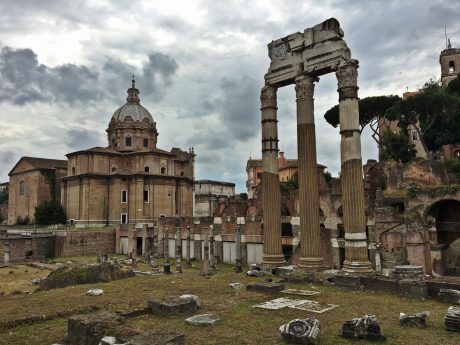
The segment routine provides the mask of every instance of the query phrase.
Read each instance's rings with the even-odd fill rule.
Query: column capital
[[[314,82],[319,80],[318,79],[309,75],[304,75],[296,77],[295,82],[296,99],[307,98],[313,98],[314,90]]]
[[[336,75],[338,82],[339,101],[348,98],[358,98],[358,88],[357,83],[358,73],[357,68],[358,70],[359,65],[357,60],[351,60],[340,66],[337,70]]]
[[[260,98],[261,102],[261,107],[264,108],[268,107],[272,107],[276,108],[277,106],[277,88],[274,87],[269,85],[265,85],[262,89]]]

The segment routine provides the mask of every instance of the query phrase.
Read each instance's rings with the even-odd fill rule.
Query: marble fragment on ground
[[[244,287],[244,285],[240,283],[236,282],[234,283],[230,283],[229,286],[237,290],[243,289]]]
[[[293,344],[317,345],[320,331],[320,323],[318,319],[312,318],[308,318],[306,319],[295,319],[286,324],[281,326],[279,330],[283,339],[287,342]]]
[[[460,307],[450,306],[447,311],[447,313],[444,320],[445,320],[445,329],[451,331],[460,332]]]
[[[287,289],[280,292],[287,294],[305,296],[312,296],[320,294],[320,292],[316,291],[305,290],[293,289]]]
[[[426,327],[427,323],[427,320],[430,314],[430,312],[429,311],[425,311],[420,313],[409,315],[408,315],[404,313],[400,313],[399,321],[400,325],[405,326],[413,326],[417,327],[422,328]]]
[[[386,339],[381,330],[380,326],[377,321],[377,318],[373,315],[366,315],[360,318],[355,318],[351,320],[344,321],[341,331],[341,336],[345,338],[364,339],[374,341],[380,341]]]
[[[86,292],[86,295],[91,296],[99,296],[103,294],[105,292],[101,289],[91,289]]]
[[[202,326],[206,326],[213,325],[217,322],[221,320],[219,316],[218,316],[214,314],[208,313],[206,314],[202,314],[193,316],[186,319],[185,320],[186,323],[191,325]]]
[[[291,308],[312,312],[319,313],[323,313],[327,311],[331,310],[339,306],[340,305],[330,304],[322,304],[318,302],[309,300],[304,300],[300,301],[297,301],[299,302],[288,307]]]
[[[444,303],[455,304],[460,304],[460,292],[459,290],[451,289],[440,289],[438,295],[440,298]]]
[[[255,305],[253,307],[272,310],[276,310],[288,307],[298,303],[302,301],[281,297]]]

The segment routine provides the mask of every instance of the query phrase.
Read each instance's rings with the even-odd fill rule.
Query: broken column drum
[[[273,266],[283,264],[282,247],[278,163],[277,109],[276,93],[279,87],[295,84],[297,105],[297,129],[298,141],[300,224],[301,255],[297,264],[299,268],[310,271],[320,270],[325,264],[321,253],[318,178],[314,116],[314,83],[321,75],[336,72],[338,83],[341,134],[342,180],[346,255],[343,269],[349,272],[370,272],[371,268],[367,255],[367,245],[365,229],[364,196],[357,90],[357,74],[358,62],[352,59],[350,51],[343,39],[344,34],[337,19],[331,18],[315,26],[271,42],[268,46],[270,61],[270,66],[265,76],[265,85],[262,90],[261,97],[262,126],[263,192],[264,250],[261,264]]]

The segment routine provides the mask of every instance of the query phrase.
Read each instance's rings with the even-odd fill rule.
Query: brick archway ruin
[[[271,42],[268,46],[271,61],[261,93],[263,182],[264,250],[261,265],[276,266],[285,264],[281,243],[281,218],[278,160],[277,105],[277,88],[288,85],[295,84],[297,108],[297,123],[299,194],[300,210],[301,256],[297,264],[299,268],[311,271],[321,270],[325,266],[321,251],[320,232],[319,195],[317,181],[317,167],[314,113],[314,83],[318,81],[318,77],[335,71],[338,81],[341,145],[343,216],[345,231],[345,258],[343,270],[350,272],[370,272],[372,268],[368,259],[365,217],[365,208],[359,121],[357,76],[358,61],[351,59],[351,53],[343,38],[343,32],[337,19],[331,18],[315,26]]]

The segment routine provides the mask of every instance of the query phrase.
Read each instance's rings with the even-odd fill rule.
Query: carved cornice
[[[277,105],[277,88],[274,87],[269,85],[267,85],[262,88],[261,93],[260,99],[261,101],[261,108],[271,107],[276,109]]]
[[[319,79],[306,75],[298,77],[295,80],[295,84],[296,98],[298,99],[309,98],[313,98],[314,90],[314,86],[315,88],[314,82],[318,80]]]

